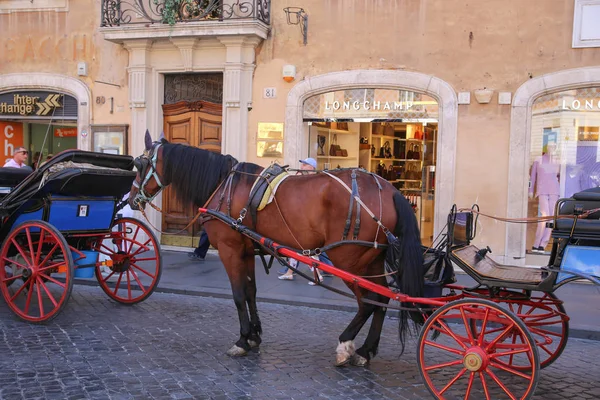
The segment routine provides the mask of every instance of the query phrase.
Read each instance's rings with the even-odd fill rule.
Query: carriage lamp
[[[307,43],[307,31],[308,17],[304,9],[299,7],[287,7],[283,9],[286,14],[287,24],[290,25],[300,25],[302,36],[303,34],[303,42],[305,46]]]

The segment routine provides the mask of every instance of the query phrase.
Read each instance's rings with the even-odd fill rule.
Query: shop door
[[[164,133],[167,140],[172,143],[180,143],[219,153],[221,152],[221,141],[222,109],[221,105],[201,101],[197,102],[182,101],[174,104],[163,105]],[[162,236],[162,243],[171,245],[192,247],[196,247],[201,225],[195,224],[182,231],[193,218],[197,211],[195,207],[184,207],[168,186],[163,193],[163,209],[162,230],[168,234]]]

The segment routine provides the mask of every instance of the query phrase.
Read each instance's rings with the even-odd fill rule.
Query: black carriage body
[[[5,187],[23,180],[0,200],[0,214],[2,218],[2,225],[0,229],[0,237],[4,238],[13,227],[25,221],[40,220],[48,222],[57,228],[67,238],[75,234],[90,233],[102,234],[110,231],[117,212],[117,205],[130,189],[136,174],[133,170],[133,157],[74,150],[68,150],[61,153],[32,173],[23,178],[23,171],[3,167],[0,172],[0,185]]]

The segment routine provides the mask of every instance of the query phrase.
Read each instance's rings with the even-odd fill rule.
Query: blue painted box
[[[48,222],[55,226],[59,231],[81,231],[104,230],[109,230],[113,221],[113,216],[115,208],[115,201],[113,197],[99,198],[82,198],[64,197],[52,196],[48,216]]]

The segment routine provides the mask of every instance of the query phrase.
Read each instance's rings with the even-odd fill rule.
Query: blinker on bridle
[[[133,200],[133,204],[139,207],[143,203],[150,203],[161,191],[166,185],[162,184],[162,183],[156,169],[158,155],[158,151],[162,143],[158,142],[157,146],[152,148],[152,154],[146,154],[146,152],[134,160],[134,165],[137,170],[142,181],[138,184],[134,179],[133,186],[137,188],[138,192]],[[145,186],[153,176],[159,188],[155,194],[151,196],[146,193]]]

